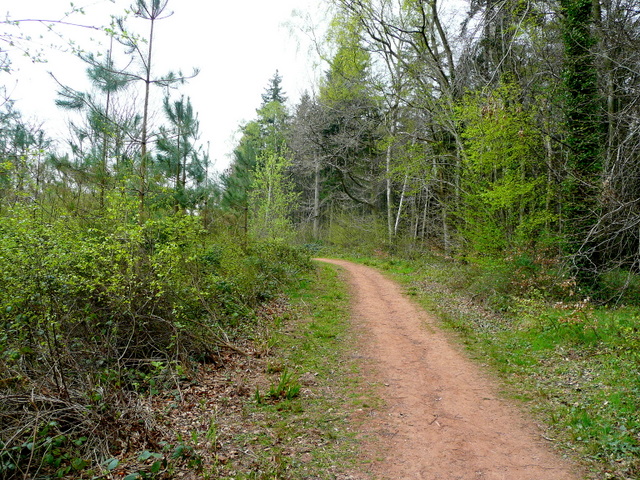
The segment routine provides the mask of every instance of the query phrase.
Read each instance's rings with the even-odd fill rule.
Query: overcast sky
[[[155,54],[158,73],[171,69],[188,73],[195,67],[200,69],[200,74],[181,89],[190,99],[200,118],[203,145],[209,142],[211,157],[216,162],[214,168],[219,171],[227,167],[240,123],[253,119],[261,101],[261,95],[277,68],[283,78],[283,86],[292,105],[303,91],[313,89],[315,74],[313,65],[315,61],[303,34],[291,32],[286,24],[292,22],[294,9],[318,18],[322,0],[251,0],[235,1],[169,0],[169,9],[175,13],[169,18],[157,23]],[[86,89],[85,65],[70,54],[51,52],[47,46],[60,41],[47,34],[42,26],[25,22],[21,27],[22,32],[30,35],[44,47],[44,55],[49,61],[44,64],[32,64],[23,60],[14,50],[12,56],[15,71],[11,75],[1,74],[0,78],[17,102],[17,107],[27,118],[38,118],[47,122],[45,129],[55,135],[64,132],[59,119],[65,115],[54,106],[56,85],[47,72],[52,72],[62,83],[78,89]],[[59,19],[71,8],[68,0],[22,0],[5,4],[12,19],[38,18]],[[72,20],[79,23],[108,24],[110,14],[119,14],[133,2],[129,0],[76,0],[75,4],[85,6],[86,15],[73,15]],[[105,51],[106,39],[96,32],[70,27],[56,27],[57,32],[76,39],[89,51]],[[138,33],[146,33],[146,24],[131,23],[141,28]],[[157,88],[154,93],[160,101],[163,92]],[[103,48],[96,43],[102,40]]]

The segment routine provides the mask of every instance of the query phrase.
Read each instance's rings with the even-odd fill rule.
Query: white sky
[[[221,171],[228,165],[240,123],[254,119],[264,90],[277,68],[283,78],[283,86],[291,105],[295,104],[303,91],[313,89],[315,76],[312,65],[316,63],[303,34],[296,32],[292,34],[286,23],[293,21],[292,13],[294,9],[317,16],[322,0],[212,0],[170,0],[168,8],[175,15],[157,23],[155,53],[156,74],[181,69],[186,75],[195,67],[200,69],[200,74],[179,90],[189,97],[200,118],[201,141],[205,146],[208,141],[215,170]],[[48,46],[57,40],[47,34],[42,41],[37,38],[45,32],[44,26],[25,22],[20,29],[45,46],[44,54],[49,60],[44,64],[33,64],[19,57],[18,52],[12,51],[12,59],[15,70],[11,75],[0,74],[0,82],[6,85],[19,110],[27,117],[45,121],[45,130],[53,137],[67,130],[59,119],[67,115],[54,106],[56,85],[47,73],[51,72],[64,84],[79,90],[87,90],[86,65],[70,54],[49,51]],[[12,19],[36,18],[59,19],[70,9],[70,0],[22,0],[0,7],[0,15],[7,9]],[[75,5],[84,6],[86,14],[72,17],[76,23],[109,24],[109,14],[121,14],[134,0],[76,0]],[[97,33],[70,27],[56,27],[61,34],[78,38],[85,49],[96,53],[107,49],[87,40],[90,36],[106,45],[106,40]],[[147,23],[131,22],[139,33],[147,33]],[[163,94],[161,89],[153,91],[159,102]]]

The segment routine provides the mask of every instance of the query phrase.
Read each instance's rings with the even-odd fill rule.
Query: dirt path
[[[365,437],[370,438],[367,448],[371,454],[373,473],[378,477],[395,480],[414,479],[515,480],[575,480],[582,478],[577,468],[553,453],[534,425],[523,417],[515,408],[499,398],[497,385],[447,341],[446,337],[435,325],[434,320],[403,296],[399,286],[373,269],[341,260],[317,259],[344,267],[348,272],[354,295],[354,319],[358,328],[364,331],[361,350],[369,361],[376,381],[386,385],[381,395],[387,405],[364,422]]]

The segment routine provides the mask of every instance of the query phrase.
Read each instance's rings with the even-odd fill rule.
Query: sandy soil
[[[578,467],[551,450],[549,443],[541,437],[541,431],[515,407],[498,396],[499,385],[460,352],[436,325],[436,321],[403,295],[398,285],[371,268],[340,260],[317,259],[340,266],[348,271],[354,297],[353,312],[356,328],[364,333],[361,337],[361,354],[366,358],[368,381],[383,384],[381,394],[386,406],[370,412],[362,423],[363,436],[375,478],[398,480],[408,479],[521,480],[577,480],[583,477]]]

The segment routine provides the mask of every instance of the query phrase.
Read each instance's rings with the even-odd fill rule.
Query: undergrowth
[[[157,451],[157,423],[146,407],[144,399],[178,386],[199,362],[217,362],[221,349],[232,347],[236,339],[250,337],[256,324],[256,309],[281,293],[300,273],[311,269],[308,252],[276,242],[251,242],[242,246],[222,232],[205,232],[197,218],[179,214],[138,222],[133,208],[124,200],[95,219],[67,216],[45,222],[38,219],[39,210],[22,207],[6,210],[0,220],[0,478],[31,478],[90,477],[104,470],[104,462],[122,452]]]

